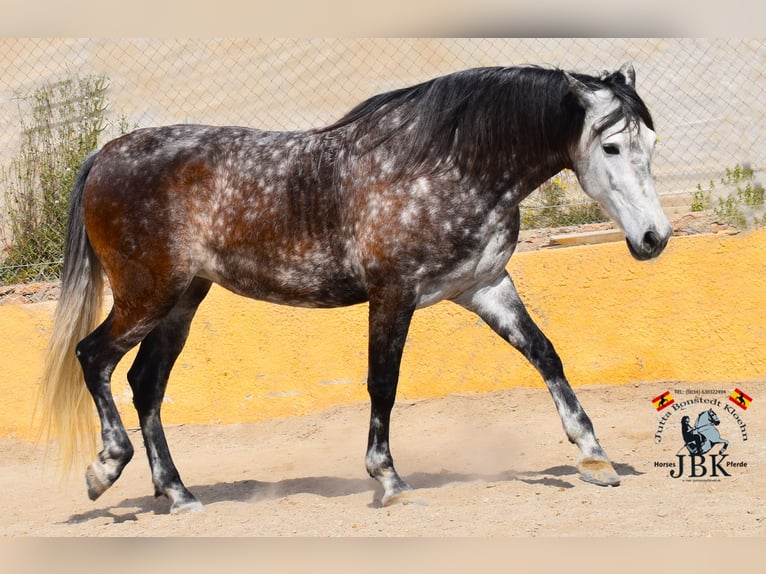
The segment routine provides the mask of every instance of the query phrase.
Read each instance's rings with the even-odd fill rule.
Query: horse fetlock
[[[392,459],[389,453],[372,448],[368,450],[365,460],[366,469],[369,475],[373,478],[380,480],[385,476],[391,473],[395,474]]]
[[[607,459],[584,457],[578,462],[577,469],[580,474],[580,480],[601,486],[618,486],[620,483],[620,478],[613,466]]]
[[[105,448],[98,454],[98,458],[101,463],[106,466],[113,466],[122,468],[130,462],[134,455],[134,449],[132,445],[128,440],[124,444],[114,445]]]

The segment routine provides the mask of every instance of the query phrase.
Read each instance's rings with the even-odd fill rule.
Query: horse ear
[[[625,62],[621,67],[619,71],[624,78],[627,85],[635,88],[635,84],[636,80],[635,70],[633,66],[630,62]]]
[[[586,110],[593,104],[593,92],[583,83],[567,72],[563,72],[568,86],[579,102]]]

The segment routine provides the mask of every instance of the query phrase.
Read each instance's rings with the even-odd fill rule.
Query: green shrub
[[[717,185],[712,179],[705,189],[699,183],[693,196],[691,208],[693,212],[697,212],[712,209],[717,216],[726,222],[739,228],[756,227],[766,224],[766,215],[763,214],[765,201],[764,188],[754,180],[754,172],[750,167],[737,164],[733,169],[726,168],[724,176],[720,178]]]
[[[599,205],[585,196],[580,190],[573,191],[560,175],[549,180],[521,204],[521,229],[528,229],[570,226],[609,221],[608,217]]]

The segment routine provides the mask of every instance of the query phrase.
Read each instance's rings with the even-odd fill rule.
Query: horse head
[[[663,251],[673,230],[659,202],[650,168],[651,158],[656,142],[651,115],[635,91],[635,70],[627,63],[620,70],[602,78],[600,85],[567,74],[567,82],[571,91],[585,110],[585,119],[577,150],[573,154],[574,169],[585,193],[598,202],[605,210],[624,230],[629,250],[635,259],[644,260],[656,257]]]
[[[716,426],[720,424],[720,420],[718,417],[716,412],[712,408],[701,412],[699,414],[696,421],[696,427],[700,428],[706,426],[711,425]]]

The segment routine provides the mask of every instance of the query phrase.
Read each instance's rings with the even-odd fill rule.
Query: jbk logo
[[[726,451],[729,445],[729,441],[722,437],[718,429],[720,420],[716,412],[711,408],[699,413],[693,426],[689,416],[685,415],[681,418],[680,433],[684,444],[676,455],[676,460],[672,462],[655,462],[655,467],[669,467],[669,477],[674,478],[718,480],[731,476],[731,469],[748,466],[745,462],[737,462],[729,460]],[[715,454],[711,452],[715,446],[721,446]]]

